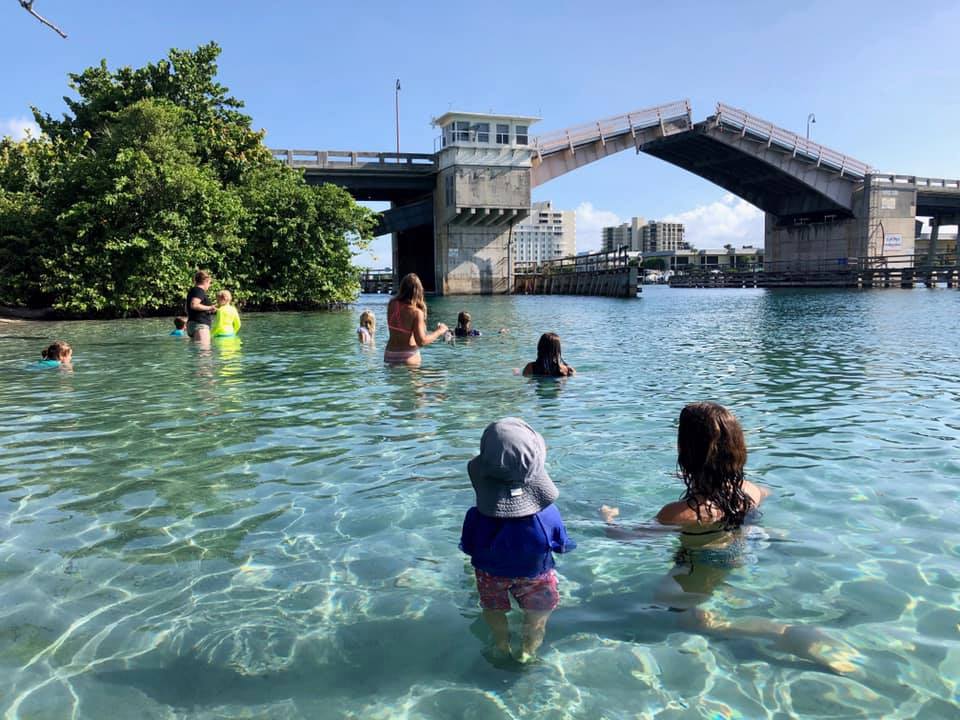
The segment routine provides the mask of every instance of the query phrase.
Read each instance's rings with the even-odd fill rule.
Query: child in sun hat
[[[511,652],[507,615],[511,594],[524,612],[520,660],[525,662],[533,658],[543,640],[547,619],[560,602],[553,552],[568,552],[577,546],[568,536],[558,509],[553,504],[560,493],[544,469],[546,446],[543,437],[521,419],[508,417],[490,424],[482,435],[480,453],[468,463],[468,473],[476,494],[476,505],[467,511],[463,524],[460,547],[472,560],[484,619],[492,631],[496,648],[503,653]]]

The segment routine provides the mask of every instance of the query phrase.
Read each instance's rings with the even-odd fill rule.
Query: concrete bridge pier
[[[917,195],[915,187],[899,187],[876,181],[872,175],[867,175],[862,183],[852,191],[850,212],[843,213],[813,209],[785,216],[769,212],[765,213],[765,266],[772,270],[788,268],[795,269],[830,269],[824,263],[845,263],[847,258],[871,257],[891,268],[911,265],[914,248]]]
[[[531,150],[528,144],[528,128],[537,118],[450,112],[434,120],[434,124],[442,129],[441,148],[437,155],[438,171],[433,201],[435,250],[436,290],[439,294],[497,294],[510,292],[512,279],[512,233],[514,224],[529,215],[531,188]]]

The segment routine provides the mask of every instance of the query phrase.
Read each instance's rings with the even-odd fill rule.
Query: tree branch
[[[43,24],[47,26],[59,34],[62,38],[66,39],[67,35],[57,26],[43,17],[33,10],[33,6],[34,0],[18,0],[20,5],[30,14],[40,21]]]

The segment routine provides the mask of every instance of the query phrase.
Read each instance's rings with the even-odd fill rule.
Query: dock
[[[628,256],[625,250],[621,250],[566,257],[540,262],[519,262],[514,265],[513,294],[552,294],[636,298],[640,289],[638,281],[638,267]]]

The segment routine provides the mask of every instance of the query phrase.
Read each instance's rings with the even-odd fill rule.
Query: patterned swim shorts
[[[555,610],[559,603],[558,584],[556,574],[553,569],[533,578],[522,577],[512,578],[495,576],[475,567],[475,572],[481,607],[485,609],[510,610],[509,595],[513,595],[520,607],[526,610],[547,611]]]

